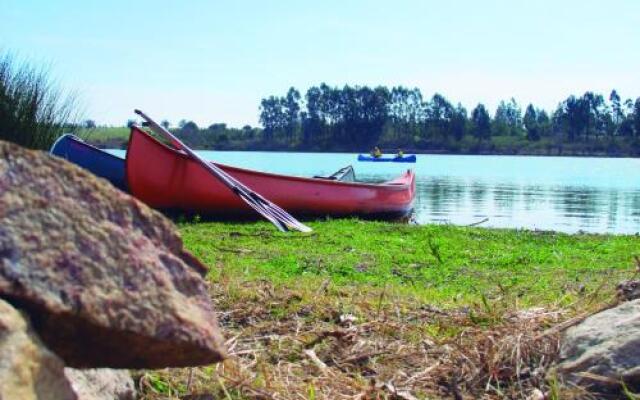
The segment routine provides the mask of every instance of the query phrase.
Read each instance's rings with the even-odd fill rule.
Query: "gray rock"
[[[24,400],[74,400],[76,397],[64,374],[64,367],[63,362],[43,345],[35,334],[31,331],[28,321],[11,305],[0,299],[0,399],[7,400],[19,399]]]
[[[625,302],[614,308],[592,315],[579,324],[567,330],[563,338],[561,349],[560,362],[555,370],[565,380],[596,391],[615,392],[621,388],[620,382],[624,381],[627,386],[634,389],[640,388],[640,299],[629,302]]]
[[[131,376],[127,370],[101,369],[91,369],[81,370],[69,368],[65,368],[65,374],[78,398],[78,400],[134,400],[136,397],[135,385]]]
[[[185,250],[173,224],[165,217],[86,171],[61,159],[0,141],[0,295],[29,313],[33,325],[45,344],[73,368],[157,368],[209,364],[224,358],[223,343],[203,275],[207,269]]]
[[[620,301],[629,301],[634,300],[640,298],[640,281],[636,280],[625,280],[627,281],[620,282],[617,286],[616,290],[617,292],[617,296]]]

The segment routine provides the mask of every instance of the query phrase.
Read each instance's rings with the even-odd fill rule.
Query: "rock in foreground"
[[[31,151],[0,141],[0,295],[29,312],[35,329],[47,346],[62,358],[68,366],[79,368],[111,367],[120,368],[155,368],[213,363],[223,359],[223,343],[202,274],[205,268],[184,249],[172,222],[131,197],[117,190],[105,181],[65,161],[40,152]]]
[[[76,397],[64,374],[64,366],[61,360],[46,348],[42,344],[29,328],[27,321],[20,313],[9,304],[0,299],[0,399],[43,400],[72,400]]]
[[[135,385],[131,376],[127,370],[99,369],[94,369],[80,370],[69,368],[65,368],[65,374],[78,398],[78,400],[134,400],[136,397]]]
[[[593,315],[566,332],[561,349],[561,361],[556,370],[565,380],[598,392],[615,392],[621,390],[620,382],[624,382],[628,387],[636,390],[640,388],[640,300],[628,301],[616,307]]]

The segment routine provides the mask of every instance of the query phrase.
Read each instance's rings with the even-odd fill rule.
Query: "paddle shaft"
[[[171,142],[177,149],[182,150],[193,159],[206,169],[250,206],[260,214],[275,225],[280,231],[288,231],[290,228],[299,230],[303,232],[310,232],[311,229],[298,221],[284,210],[266,199],[259,194],[253,191],[218,167],[214,164],[203,159],[174,135],[163,127],[158,124],[140,110],[135,110],[135,113],[141,116],[148,124],[153,131],[161,135]]]

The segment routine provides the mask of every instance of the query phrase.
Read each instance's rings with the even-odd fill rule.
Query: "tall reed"
[[[63,130],[71,128],[76,117],[77,104],[75,95],[63,91],[51,78],[47,68],[40,67],[28,62],[19,62],[11,53],[3,52],[0,56],[0,140],[10,141],[29,148],[38,149],[48,149]]]

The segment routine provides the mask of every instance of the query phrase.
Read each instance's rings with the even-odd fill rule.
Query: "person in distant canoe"
[[[397,154],[396,152],[395,158],[400,159],[402,159],[404,157],[404,153],[402,149],[398,149]]]
[[[382,157],[382,152],[376,145],[373,150],[370,152],[371,156],[375,158],[379,158]]]

